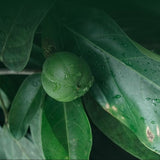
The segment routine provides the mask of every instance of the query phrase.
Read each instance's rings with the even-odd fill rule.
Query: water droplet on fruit
[[[60,88],[60,85],[55,82],[52,82],[52,88],[54,91]]]

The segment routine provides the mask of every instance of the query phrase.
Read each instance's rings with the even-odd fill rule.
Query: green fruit
[[[93,82],[93,77],[90,69],[87,63],[81,58],[72,53],[66,52],[58,52],[51,56],[51,57],[47,58],[43,66],[42,75],[41,77],[42,81],[43,88],[44,88],[47,94],[58,101],[64,102],[68,102],[73,100],[84,95],[89,89],[92,86]]]

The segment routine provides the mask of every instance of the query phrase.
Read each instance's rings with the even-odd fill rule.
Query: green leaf
[[[42,110],[40,107],[39,109],[33,118],[30,124],[31,135],[34,143],[38,150],[41,155],[41,158],[42,156],[44,160],[45,159],[43,154],[42,145],[41,134],[41,130],[42,124],[41,126],[42,122]]]
[[[36,149],[34,145],[31,141],[24,137],[20,140],[18,141],[11,136],[9,131],[6,126],[2,129],[1,127],[0,130],[0,147],[1,145],[0,152],[0,159],[41,159],[43,158],[39,155],[39,151],[37,150]]]
[[[90,126],[82,104],[80,99],[71,102],[65,103],[61,103],[56,101],[51,98],[48,97],[45,104],[44,109],[42,116],[42,132],[41,130],[42,136],[42,143],[44,154],[47,160],[48,159],[89,159],[89,156],[91,148],[92,142],[92,138]]]
[[[9,124],[10,130],[13,135],[16,139],[18,139],[22,138],[25,134],[28,128],[28,126],[30,122],[40,106],[44,98],[43,98],[45,94],[43,89],[41,83],[40,75],[38,74],[34,75],[32,75],[27,77],[22,84],[19,89],[15,97],[11,106],[11,109],[9,113]]]
[[[157,154],[153,152],[143,145],[131,130],[116,119],[108,113],[103,110],[96,102],[97,101],[93,100],[91,96],[88,95],[84,97],[85,106],[90,117],[93,123],[108,137],[115,143],[126,151],[133,155],[134,156],[140,159],[150,159],[159,160],[160,158],[160,156]]]
[[[3,90],[1,88],[0,91],[0,107],[2,107],[4,105],[5,108],[8,109],[10,104],[10,102],[7,96]]]
[[[92,95],[101,106],[107,111],[128,127],[138,138],[146,146],[160,155],[160,120],[159,116],[160,112],[160,81],[159,77],[160,73],[159,66],[160,68],[160,63],[158,59],[155,62],[155,55],[150,52],[148,57],[148,55],[144,49],[140,49],[121,29],[105,12],[94,9],[77,7],[77,6],[70,8],[69,4],[62,7],[55,6],[52,16],[53,20],[58,20],[63,30],[63,50],[65,49],[73,52],[83,57],[87,61],[91,68],[95,78],[95,84],[91,91]],[[56,38],[56,34],[51,36]],[[56,41],[59,45],[60,41]],[[71,40],[67,37],[72,37]]]
[[[35,0],[37,1],[25,0],[22,1],[20,0],[13,1],[7,0],[0,2],[0,56],[3,63],[10,69],[17,71],[24,69],[29,59],[30,54],[35,31],[42,20],[52,5],[54,1],[50,0],[43,1]]]

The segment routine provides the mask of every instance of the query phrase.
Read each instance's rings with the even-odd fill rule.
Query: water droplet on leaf
[[[34,87],[37,87],[39,85],[39,81],[35,81],[32,83]]]
[[[140,117],[140,119],[144,124],[145,118],[144,117]]]
[[[157,103],[160,103],[160,99],[155,99],[153,100]]]
[[[151,121],[152,124],[155,124],[155,121]]]
[[[121,95],[115,95],[116,96],[112,97],[118,99],[121,98]]]
[[[68,77],[67,73],[66,75],[65,73],[65,79],[69,78]]]
[[[147,97],[146,100],[149,101],[152,99],[149,97]]]

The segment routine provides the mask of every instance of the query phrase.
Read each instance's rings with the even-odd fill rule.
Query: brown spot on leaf
[[[114,106],[112,106],[112,109],[115,111],[117,111],[117,108]]]
[[[121,118],[123,121],[125,119],[122,115]]]
[[[149,127],[148,125],[146,129],[146,134],[149,141],[152,142],[153,142],[154,136]]]
[[[160,132],[158,124],[156,127],[157,135],[158,136],[160,136]]]
[[[105,106],[104,105],[104,110],[108,111],[109,108],[110,110],[110,106],[107,102]]]

